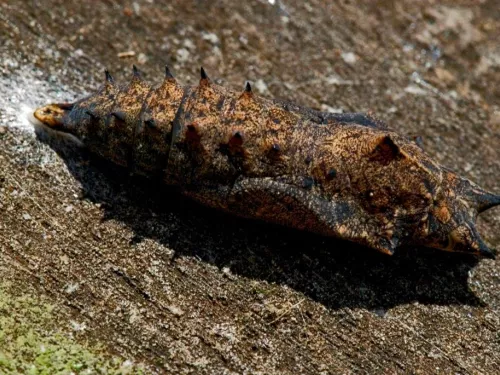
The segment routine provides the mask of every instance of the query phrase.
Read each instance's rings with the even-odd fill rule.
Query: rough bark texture
[[[19,113],[58,97],[63,101],[84,95],[99,84],[104,66],[124,80],[133,62],[139,66],[148,80],[154,81],[165,62],[172,66],[180,83],[193,84],[199,80],[198,67],[203,64],[216,82],[219,76],[227,80],[224,85],[237,90],[248,78],[260,95],[286,99],[321,110],[372,111],[404,135],[422,134],[428,154],[491,191],[499,191],[500,159],[499,56],[500,16],[496,1],[412,2],[408,1],[300,2],[162,2],[137,1],[123,6],[112,2],[84,3],[12,1],[0,4],[1,73],[0,102],[0,279],[11,281],[15,292],[35,291],[46,295],[59,306],[62,327],[72,321],[85,322],[86,330],[75,332],[76,338],[103,343],[109,351],[144,362],[160,373],[377,373],[494,373],[500,366],[498,333],[500,326],[499,261],[475,259],[423,249],[410,249],[391,258],[351,244],[226,216],[190,202],[174,193],[96,162],[71,143],[39,135],[50,147],[18,127],[24,122]],[[482,215],[477,226],[492,248],[500,245],[498,208]],[[135,56],[119,59],[118,53],[134,50]]]

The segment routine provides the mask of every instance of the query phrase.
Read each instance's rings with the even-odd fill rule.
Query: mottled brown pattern
[[[154,175],[161,174],[167,163],[169,154],[173,121],[175,117],[184,93],[184,91],[167,70],[167,75],[163,83],[158,87],[151,90],[144,104],[144,108],[136,125],[133,155],[134,170],[138,173],[146,175]]]
[[[134,68],[134,75],[132,80],[129,85],[120,90],[116,97],[114,104],[114,108],[108,126],[108,130],[106,135],[110,151],[109,159],[117,164],[128,167],[131,163],[131,153],[130,151],[135,143],[135,131],[144,101],[151,89],[151,87],[141,79],[135,67]]]
[[[360,243],[388,254],[393,254],[396,248],[408,244],[418,244],[450,251],[470,252],[484,256],[494,256],[478,235],[474,222],[477,214],[500,203],[500,197],[487,193],[471,182],[458,176],[431,160],[414,140],[391,131],[381,122],[372,117],[359,114],[333,115],[255,96],[248,83],[241,94],[212,83],[202,68],[199,86],[184,88],[180,87],[167,69],[164,84],[154,89],[144,82],[135,67],[130,85],[118,88],[108,73],[106,85],[94,95],[70,106],[53,105],[37,110],[35,115],[48,125],[76,135],[95,153],[139,174],[163,176],[165,183],[178,186],[183,193],[204,204],[241,216],[263,220]]]

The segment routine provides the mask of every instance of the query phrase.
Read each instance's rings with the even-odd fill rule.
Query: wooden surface
[[[87,329],[72,333],[80,340],[100,343],[109,351],[147,364],[154,373],[336,374],[341,373],[415,373],[492,374],[500,368],[500,260],[482,260],[425,249],[411,249],[389,257],[346,243],[227,216],[182,199],[177,193],[127,175],[92,160],[74,144],[39,131],[37,138],[25,117],[35,106],[82,96],[99,86],[106,66],[120,82],[131,78],[131,65],[136,63],[150,81],[160,83],[165,62],[184,85],[196,83],[200,64],[211,77],[237,90],[249,79],[258,94],[292,101],[322,110],[371,111],[401,133],[422,135],[427,153],[491,191],[500,192],[500,15],[496,1],[418,1],[307,2],[272,1],[192,1],[80,2],[12,0],[0,3],[0,279],[10,282],[16,292],[45,294],[56,306],[62,328],[72,321],[84,323]],[[500,212],[498,208],[482,215],[477,226],[490,246],[500,247]]]

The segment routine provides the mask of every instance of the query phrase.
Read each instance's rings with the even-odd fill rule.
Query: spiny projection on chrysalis
[[[355,242],[391,255],[399,246],[420,245],[449,251],[470,253],[492,258],[493,254],[481,238],[475,226],[477,214],[500,204],[500,196],[487,192],[472,182],[433,161],[422,149],[419,139],[411,139],[388,129],[384,124],[371,116],[358,113],[344,114],[331,114],[257,96],[247,81],[243,92],[234,92],[212,82],[202,67],[200,83],[194,87],[181,87],[167,67],[163,83],[153,88],[142,79],[139,70],[134,66],[132,79],[127,85],[117,85],[107,70],[104,84],[95,94],[72,103],[51,104],[36,110],[34,116],[48,127],[75,135],[95,154],[140,175],[160,177],[165,184],[177,186],[184,194],[206,205],[245,217],[257,219]]]

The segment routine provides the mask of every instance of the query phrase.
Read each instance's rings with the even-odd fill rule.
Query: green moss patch
[[[9,287],[4,284],[0,284],[0,374],[10,375],[17,374],[35,375],[98,374],[145,374],[143,367],[117,357],[105,355],[104,351],[98,346],[87,346],[77,343],[74,338],[57,327],[57,322],[53,312],[54,306],[46,303],[40,298],[26,295],[16,296],[9,292]]]

